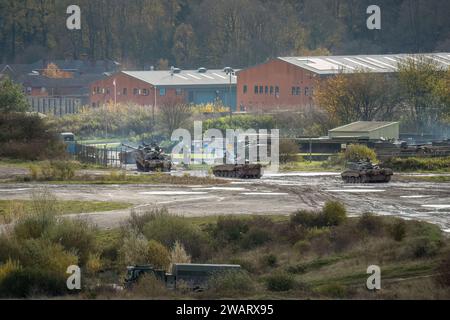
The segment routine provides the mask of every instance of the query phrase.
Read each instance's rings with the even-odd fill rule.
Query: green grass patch
[[[424,260],[419,262],[414,262],[393,264],[382,266],[381,273],[382,281],[389,281],[425,276],[434,274],[438,262],[431,260]],[[314,274],[314,279],[306,280],[307,283],[317,290],[320,291],[322,287],[329,285],[331,283],[347,286],[364,286],[369,275],[363,270],[359,272],[353,272],[356,270],[352,269],[339,276],[327,276],[318,272]],[[339,272],[343,270],[335,270]]]
[[[343,169],[341,166],[335,165],[329,165],[327,161],[311,161],[304,160],[306,161],[289,162],[285,164],[280,164],[280,171],[285,172],[299,171],[312,172],[337,172]]]
[[[276,223],[279,222],[287,222],[289,219],[289,215],[244,215],[240,214],[242,215],[230,215],[226,217],[232,217],[241,220],[249,220],[261,217],[269,219]],[[222,215],[207,215],[209,216],[193,217],[186,217],[186,220],[196,225],[201,226],[205,226],[209,224],[213,224],[217,223],[217,222],[220,217],[225,217]]]
[[[91,184],[96,185],[127,184],[157,184],[180,185],[208,185],[225,184],[229,183],[228,181],[214,178],[212,177],[199,177],[187,175],[179,176],[173,176],[165,174],[156,173],[132,175],[116,173],[112,173],[109,175],[103,175],[91,176],[93,175],[75,176],[72,180],[56,181],[49,181],[50,183],[63,184]]]
[[[316,270],[318,270],[324,267],[332,265],[340,261],[349,258],[345,256],[330,256],[332,257],[328,257],[320,258],[310,261],[290,266],[287,268],[287,272],[295,274],[302,274]]]
[[[82,213],[97,212],[110,211],[130,208],[132,205],[131,203],[117,202],[89,201],[75,201],[71,200],[67,201],[60,200],[56,200],[55,204],[57,212],[61,214],[71,214]],[[0,215],[5,215],[13,208],[21,207],[23,212],[31,211],[33,204],[32,200],[0,200]]]
[[[391,168],[395,171],[406,172],[450,172],[450,157],[436,157],[432,158],[420,157],[411,157],[409,158],[392,158],[385,161],[384,164],[387,167]]]

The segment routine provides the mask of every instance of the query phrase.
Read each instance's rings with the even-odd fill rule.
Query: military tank
[[[218,165],[213,168],[213,174],[217,177],[235,178],[244,179],[260,179],[262,176],[262,164],[224,164],[222,165]]]
[[[133,155],[135,160],[136,166],[138,171],[143,172],[153,172],[157,171],[162,172],[170,172],[172,167],[172,163],[169,156],[165,154],[161,148],[156,144],[148,145],[144,143],[137,148],[135,148],[127,145],[123,145],[129,148],[133,149]]]
[[[370,160],[361,160],[357,162],[349,162],[347,165],[347,169],[343,172],[341,174],[343,181],[347,183],[386,183],[390,181],[393,174],[392,169],[388,168],[382,168],[378,165],[373,164]]]

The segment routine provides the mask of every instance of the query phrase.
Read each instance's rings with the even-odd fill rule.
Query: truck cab
[[[75,145],[76,143],[75,136],[73,133],[69,132],[63,132],[65,133],[61,133],[60,136],[61,140],[65,143],[67,152],[72,155],[75,154]]]

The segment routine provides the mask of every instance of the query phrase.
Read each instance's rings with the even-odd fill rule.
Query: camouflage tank
[[[381,168],[377,165],[375,165],[368,160],[363,160],[356,162],[350,162],[347,164],[347,168],[341,175],[344,182],[349,183],[386,183],[390,181],[393,174],[392,169],[386,168]]]
[[[162,172],[170,172],[172,167],[172,163],[169,156],[165,154],[159,146],[155,144],[149,145],[143,144],[137,148],[132,147],[125,145],[125,146],[134,150],[133,154],[136,164],[137,170],[141,172],[159,171]]]
[[[262,164],[224,164],[222,165],[218,165],[213,168],[213,174],[217,177],[235,178],[244,179],[260,179],[262,176]]]

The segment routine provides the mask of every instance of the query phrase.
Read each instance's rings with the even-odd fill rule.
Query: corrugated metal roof
[[[230,85],[230,76],[222,70],[214,70],[208,70],[205,72],[198,72],[198,70],[182,70],[181,72],[171,75],[171,70],[165,71],[122,71],[122,73],[156,86],[185,86],[208,85]],[[237,83],[237,79],[236,75],[231,75],[231,84],[234,85]]]
[[[349,124],[330,130],[328,131],[331,132],[369,132],[393,125],[398,124],[398,122],[394,122],[374,121],[360,121]]]
[[[323,75],[342,73],[353,73],[359,70],[365,70],[378,73],[392,73],[398,71],[398,64],[406,59],[418,59],[419,56],[428,58],[434,61],[440,66],[446,69],[450,67],[450,53],[428,53],[423,54],[396,54],[374,55],[361,55],[339,56],[292,57],[279,57],[278,59],[282,60],[315,73]]]

